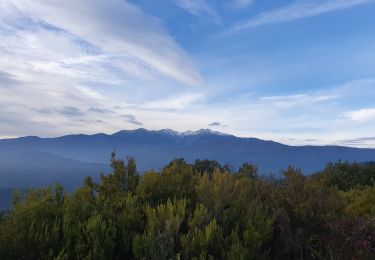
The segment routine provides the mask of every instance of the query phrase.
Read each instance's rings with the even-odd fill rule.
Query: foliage
[[[111,159],[112,173],[101,176],[99,183],[94,183],[90,177],[86,178],[82,186],[70,194],[58,185],[44,189],[30,190],[25,194],[14,192],[13,207],[0,215],[0,259],[375,259],[375,164],[350,164],[344,161],[328,165],[322,172],[305,177],[300,170],[290,167],[283,172],[283,180],[265,179],[257,175],[257,166],[245,163],[236,171],[211,160],[197,160],[191,165],[181,158],[174,160],[159,172],[148,172],[138,175],[135,159],[117,160],[114,153]]]

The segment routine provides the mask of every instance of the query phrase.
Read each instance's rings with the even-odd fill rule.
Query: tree
[[[167,259],[174,258],[177,254],[180,242],[179,237],[181,226],[186,217],[186,210],[187,200],[168,200],[166,204],[159,204],[156,208],[148,207],[145,210],[147,218],[147,229],[143,235],[137,235],[134,240],[133,245],[133,251],[135,256],[139,259]]]

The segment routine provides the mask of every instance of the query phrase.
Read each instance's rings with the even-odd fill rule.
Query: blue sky
[[[147,128],[152,129],[169,128],[180,131],[208,128],[241,136],[270,139],[293,145],[312,144],[335,144],[375,148],[375,0],[295,0],[291,1],[229,0],[109,0],[105,1],[95,0],[2,0],[0,6],[0,136],[4,138],[28,135],[53,136],[76,133],[90,134],[100,132],[110,133],[123,129]]]

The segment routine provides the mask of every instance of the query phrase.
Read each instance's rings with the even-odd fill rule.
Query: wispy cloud
[[[166,89],[158,84],[178,86],[167,94],[182,92],[184,84],[195,84],[202,79],[187,54],[164,28],[159,20],[142,12],[139,8],[127,1],[117,0],[102,1],[88,0],[76,2],[72,0],[62,1],[26,0],[0,1],[0,106],[1,136],[35,135],[54,136],[71,133],[85,133],[110,132],[123,128],[125,121],[127,127],[138,126],[142,124],[134,115],[140,115],[142,119],[146,117],[148,121],[156,121],[164,116],[164,112],[154,113],[152,109],[146,111],[141,105],[150,102],[151,98],[145,97],[144,93],[155,92],[162,94]],[[116,105],[135,102],[137,107],[114,108]]]
[[[79,117],[83,117],[87,115],[78,108],[73,106],[65,106],[63,107],[48,107],[34,108],[33,110],[38,113],[40,114],[47,115],[59,114],[70,118],[71,117],[75,118]]]
[[[311,0],[309,1],[298,1],[290,5],[282,7],[262,13],[254,17],[250,18],[246,21],[239,24],[220,34],[223,36],[230,35],[239,31],[254,27],[270,24],[290,21],[303,18],[315,16],[334,11],[347,9],[349,8],[374,2],[373,0]]]
[[[375,146],[375,137],[371,136],[367,136],[363,137],[360,137],[347,139],[339,140],[336,142],[333,143],[337,145],[356,147],[369,148],[374,148]]]
[[[131,114],[127,115],[122,115],[122,116],[125,120],[125,122],[130,123],[134,125],[139,125],[137,126],[144,125],[141,122],[136,119],[134,115],[130,115]]]
[[[202,17],[207,16],[208,16],[213,20],[216,22],[220,22],[220,18],[218,14],[209,4],[206,0],[175,0],[177,5],[182,8],[186,10],[190,13],[194,15]]]
[[[100,114],[104,114],[113,113],[115,112],[109,109],[97,107],[90,107],[88,110],[88,112],[96,113]]]
[[[66,32],[73,37],[75,42],[81,45],[93,46],[97,52],[105,54],[95,57],[101,59],[110,59],[118,63],[120,68],[136,74],[143,70],[147,74],[151,71],[156,71],[164,75],[189,84],[195,84],[202,79],[188,56],[184,51],[165,30],[157,19],[146,15],[137,7],[126,1],[117,0],[99,1],[92,0],[80,1],[68,0],[64,1],[54,0],[48,1],[38,0],[14,1],[6,0],[2,7],[17,11],[12,15],[22,15],[43,24],[49,24],[56,28],[55,33],[59,34]],[[74,65],[77,61],[65,60],[70,65]],[[79,62],[90,63],[88,59],[80,59]],[[53,62],[47,67],[41,69],[53,68]],[[55,47],[49,45],[47,50]]]
[[[205,96],[201,93],[184,93],[180,95],[168,97],[164,99],[150,102],[144,105],[143,105],[139,107],[145,109],[160,110],[178,110],[185,109],[190,106],[194,103],[202,99]]]
[[[331,101],[332,101],[341,97],[337,94],[331,93],[309,93],[307,94],[296,94],[290,95],[274,96],[270,96],[260,97],[260,100],[264,102],[272,102],[274,106],[286,108],[288,108],[300,106],[310,106],[315,104],[320,103]]]
[[[236,8],[243,8],[249,6],[252,2],[253,4],[254,0],[234,0],[233,2],[233,6]]]
[[[341,140],[337,142],[338,144],[352,146],[370,145],[374,145],[375,143],[375,137],[359,137],[361,138],[347,139]]]

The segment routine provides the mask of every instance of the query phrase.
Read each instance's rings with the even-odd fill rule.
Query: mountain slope
[[[90,175],[95,179],[99,178],[100,173],[108,172],[109,168],[107,164],[93,163],[87,163],[64,157],[39,151],[24,151],[0,152],[0,189],[15,187],[21,188],[40,187],[50,185],[54,183],[61,183],[66,189],[71,190],[80,185],[86,176]]]
[[[196,159],[209,159],[216,160],[223,164],[228,164],[234,167],[238,167],[244,162],[250,162],[258,165],[260,174],[277,173],[291,165],[300,168],[306,175],[322,169],[330,161],[344,160],[361,162],[370,161],[375,161],[375,149],[363,149],[333,146],[305,146],[293,147],[270,141],[266,141],[254,138],[241,138],[205,129],[180,133],[169,129],[157,131],[151,131],[143,129],[120,131],[111,135],[104,134],[86,135],[70,135],[54,138],[42,138],[34,136],[0,140],[0,210],[9,207],[12,188],[19,188],[23,190],[32,187],[40,187],[50,185],[54,183],[61,183],[66,189],[71,190],[81,184],[85,176],[90,175],[96,180],[101,173],[110,172],[109,164],[110,154],[115,150],[118,157],[134,156],[137,161],[137,166],[140,171],[153,169],[157,170],[175,158],[184,157],[187,161],[192,162]]]
[[[74,163],[67,163],[62,161],[70,159],[82,167],[89,169],[96,164],[102,165],[93,174],[98,172],[104,164],[108,165],[110,154],[114,149],[119,157],[132,156],[136,158],[140,170],[157,169],[171,160],[178,157],[183,157],[189,161],[197,159],[215,159],[222,163],[227,163],[237,167],[242,163],[247,161],[258,165],[260,172],[264,174],[271,172],[276,173],[290,165],[301,168],[307,174],[321,169],[330,161],[344,160],[361,162],[375,160],[375,149],[363,149],[333,146],[305,146],[293,147],[270,141],[265,141],[254,138],[241,138],[205,129],[194,132],[190,131],[182,133],[167,129],[156,131],[151,131],[143,129],[121,131],[110,135],[103,134],[87,135],[71,135],[54,138],[24,137],[14,139],[0,140],[0,176],[7,172],[12,175],[11,164],[16,164],[20,167],[26,165],[26,169],[33,170],[37,168],[40,174],[44,174],[43,166],[29,163],[39,161],[38,157],[55,156],[53,160],[48,162],[46,169],[51,167],[59,170],[77,172],[73,169]],[[62,165],[71,165],[70,169],[61,169]],[[5,154],[12,157],[7,160]],[[90,172],[86,170],[80,172],[85,173]],[[21,156],[22,160],[18,160]]]

